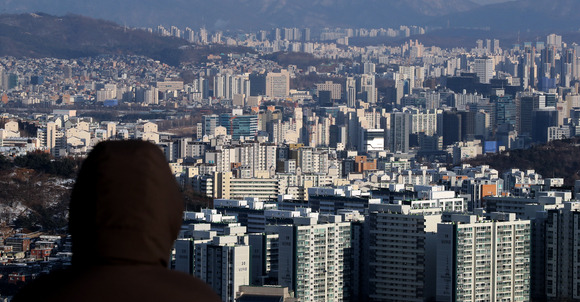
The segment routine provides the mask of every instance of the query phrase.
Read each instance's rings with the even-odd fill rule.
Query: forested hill
[[[55,159],[45,152],[35,152],[16,157],[12,161],[0,154],[0,226],[13,225],[14,227],[34,231],[38,230],[49,233],[58,234],[65,232],[67,224],[68,203],[70,191],[80,163],[80,159],[65,158]]]
[[[232,52],[246,52],[246,48],[233,48],[225,46],[214,47],[204,46],[193,46],[185,47],[189,43],[185,40],[173,37],[163,37],[144,30],[127,28],[111,22],[77,15],[69,15],[60,17],[43,14],[20,14],[18,15],[0,15],[0,56],[29,57],[35,58],[44,57],[62,58],[66,59],[102,55],[140,55],[155,59],[173,65],[177,65],[182,62],[200,60],[210,54],[216,54]]]
[[[489,154],[465,161],[473,166],[482,165],[488,165],[496,169],[502,173],[512,168],[525,169],[532,169],[546,178],[557,177],[564,178],[566,185],[573,185],[575,180],[580,179],[580,139],[574,138],[572,139],[553,141],[544,145],[537,145],[525,150],[511,150],[496,154]]]

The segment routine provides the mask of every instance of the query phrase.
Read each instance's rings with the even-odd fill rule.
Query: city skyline
[[[580,47],[573,35],[546,28],[519,35],[516,28],[507,37],[490,28],[477,35],[453,37],[462,45],[435,45],[428,42],[446,29],[423,23],[426,15],[439,16],[453,5],[457,18],[443,21],[449,25],[448,37],[458,30],[453,23],[475,12],[512,7],[515,22],[523,10],[531,20],[540,17],[528,8],[543,9],[539,1],[485,1],[484,6],[460,0],[423,2],[418,0],[399,5],[400,1],[370,1],[360,7],[361,16],[386,5],[418,15],[411,24],[318,27],[314,22],[229,31],[203,26],[156,23],[143,29],[79,16],[58,17],[32,13],[0,16],[0,36],[7,38],[0,60],[0,300],[14,296],[22,286],[53,270],[70,268],[74,244],[67,229],[68,203],[76,172],[83,161],[101,141],[143,140],[167,162],[169,181],[176,180],[185,204],[178,236],[164,266],[204,281],[224,302],[247,301],[275,296],[279,301],[555,301],[580,299],[580,249],[580,118]],[[263,1],[265,14],[290,18],[303,14],[300,1],[291,4]],[[352,8],[350,1],[313,2],[310,14],[325,18],[317,9]],[[247,14],[250,4],[239,8],[240,14]],[[115,190],[124,191],[121,179]]]

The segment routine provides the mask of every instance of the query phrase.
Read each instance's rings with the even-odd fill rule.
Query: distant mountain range
[[[454,27],[487,27],[492,30],[507,31],[519,31],[523,33],[534,32],[540,32],[544,33],[552,31],[561,32],[577,31],[580,30],[580,12],[578,8],[579,1],[575,0],[520,0],[502,3],[492,4],[484,6],[464,12],[454,12],[447,15],[443,21],[448,22],[449,26]],[[430,21],[434,24],[443,25],[445,22],[436,22]]]
[[[89,1],[63,0],[52,1],[38,0],[6,0],[2,8],[7,13],[44,12],[57,15],[69,13],[78,14],[115,21],[122,24],[153,27],[160,24],[167,25],[188,26],[197,28],[205,26],[209,29],[268,29],[274,27],[292,27],[361,26],[368,27],[410,25],[418,24],[427,16],[440,16],[448,13],[465,11],[480,6],[468,0],[293,0],[167,0],[163,1],[151,0],[127,0],[121,1],[111,0]]]
[[[531,30],[554,31],[565,31],[578,30],[580,13],[577,9],[578,0],[386,0],[189,0],[105,0],[93,1],[59,0],[52,1],[40,0],[5,0],[0,6],[0,13],[24,13],[41,12],[56,15],[76,14],[113,21],[123,25],[135,27],[154,27],[158,25],[198,28],[204,26],[211,30],[245,30],[268,29],[275,27],[308,27],[313,28],[336,27],[397,27],[401,25],[426,25],[438,27],[467,28],[477,27],[503,31],[524,31]]]
[[[204,26],[211,30],[219,29],[228,30],[244,30],[267,29],[275,27],[309,27],[313,28],[334,27],[397,27],[401,25],[421,25],[461,27],[487,27],[498,30],[559,30],[564,31],[577,30],[580,25],[577,21],[580,14],[576,8],[577,0],[519,0],[515,1],[497,0],[326,0],[166,0],[127,0],[121,1],[111,0],[89,1],[65,0],[48,1],[42,0],[5,0],[0,7],[0,13],[43,12],[58,15],[70,13],[105,19],[124,25],[142,27],[154,27],[158,25],[198,28]]]

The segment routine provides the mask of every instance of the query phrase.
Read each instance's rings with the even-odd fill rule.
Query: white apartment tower
[[[66,152],[63,148],[66,143],[62,141],[65,140],[65,133],[59,128],[58,123],[54,122],[48,122],[45,128],[38,129],[37,133],[37,137],[39,140],[41,145],[45,147],[53,156],[65,155],[60,153]]]
[[[115,138],[117,133],[116,125],[114,122],[110,122],[105,126],[107,127],[106,131],[107,135],[107,139],[113,139]]]
[[[295,292],[295,297],[301,301],[318,302],[326,302],[349,301],[350,274],[349,261],[351,250],[351,222],[341,222],[341,216],[334,216],[334,222],[318,224],[317,217],[296,217],[293,225],[278,226],[279,241],[278,242],[279,254],[278,277],[279,285],[288,287]]]
[[[415,86],[415,82],[416,76],[415,78],[416,72],[416,67],[414,66],[408,66],[400,65],[399,68],[399,72],[400,80],[404,81],[408,81],[409,87],[409,91],[410,93]]]
[[[199,32],[199,42],[203,44],[207,44],[208,40],[208,33],[206,29],[205,28],[201,28]]]
[[[437,301],[530,301],[530,259],[531,255],[530,246],[530,220],[516,220],[514,213],[489,213],[485,218],[479,215],[452,215],[450,221],[437,225]]]
[[[374,74],[376,71],[376,65],[374,63],[370,62],[365,62],[363,65],[363,73],[366,74]]]
[[[208,80],[203,77],[199,77],[201,78],[194,79],[192,84],[193,86],[193,92],[200,93],[199,100],[203,99],[207,99],[209,95],[209,87]]]
[[[57,132],[58,132],[56,123],[52,122],[48,122],[46,128],[46,146],[49,151],[54,154],[54,151],[56,147],[57,143]]]
[[[235,147],[236,151],[236,162],[242,163],[241,165],[249,167],[252,173],[252,177],[256,177],[258,173],[271,171],[276,169],[276,154],[277,146],[272,144],[252,142],[253,143],[246,143]]]
[[[237,95],[242,95],[249,96],[250,92],[250,83],[249,79],[247,75],[218,74],[214,78],[214,97],[218,98],[229,99],[233,99]]]
[[[216,164],[216,172],[226,172],[231,171],[231,167],[232,163],[238,163],[246,169],[250,171],[250,177],[256,177],[265,173],[269,173],[276,169],[276,154],[277,146],[273,144],[253,142],[250,142],[238,145],[227,146],[220,150],[217,150],[205,153],[205,160],[207,163]],[[207,118],[212,116],[203,116]]]
[[[562,36],[554,34],[551,34],[547,36],[546,40],[546,44],[549,46],[556,46],[559,50],[562,46]]]
[[[437,121],[438,115],[435,110],[425,110],[413,109],[408,111],[411,113],[411,128],[410,133],[416,134],[423,133],[430,136],[436,134],[437,130]]]

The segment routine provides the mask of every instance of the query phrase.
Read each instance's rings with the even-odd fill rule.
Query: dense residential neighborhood
[[[209,54],[199,63],[171,65],[139,55],[107,55],[72,59],[0,57],[0,74],[0,298],[12,296],[22,284],[52,270],[70,265],[71,245],[66,226],[66,202],[79,165],[97,143],[107,140],[146,140],[160,147],[187,200],[182,227],[171,257],[171,268],[203,279],[225,301],[250,301],[257,296],[278,296],[284,301],[531,301],[580,299],[578,270],[580,175],[540,175],[539,168],[483,164],[485,158],[541,148],[555,148],[554,142],[565,140],[568,148],[577,149],[580,132],[580,65],[577,44],[568,44],[554,33],[539,41],[500,46],[499,39],[479,40],[469,48],[442,49],[410,39],[400,46],[350,46],[349,37],[407,37],[426,33],[421,26],[405,26],[395,29],[325,29],[315,38],[309,28],[283,28],[229,36],[214,31],[158,27],[150,33],[183,39],[192,45],[245,46],[250,52]]]

